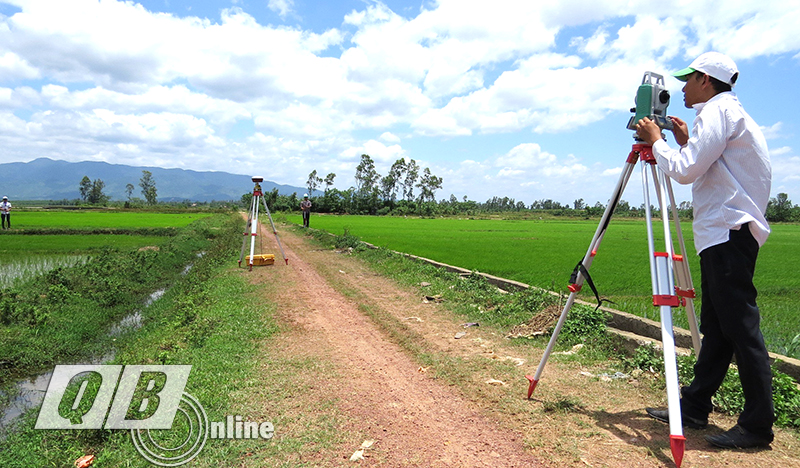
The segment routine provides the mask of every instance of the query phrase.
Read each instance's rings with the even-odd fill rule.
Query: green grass
[[[73,228],[82,229],[105,228],[128,228],[126,229],[169,227],[183,227],[198,219],[210,216],[210,213],[164,213],[140,211],[20,211],[12,212],[12,220],[14,229],[37,228]]]
[[[560,292],[565,292],[573,268],[584,256],[598,224],[598,220],[566,219],[529,220],[467,219],[446,218],[432,219],[356,216],[331,216],[313,215],[311,226],[340,235],[347,229],[351,235],[376,245],[491,274]],[[759,291],[759,305],[762,311],[762,330],[771,351],[793,355],[800,351],[790,343],[800,330],[800,276],[788,274],[787,266],[800,262],[800,252],[796,247],[800,239],[800,225],[782,224],[773,226],[773,233],[760,253],[756,273],[756,285]],[[659,313],[652,303],[646,227],[643,220],[612,219],[591,269],[591,274],[602,296],[615,302],[611,307],[656,320]],[[699,259],[694,248],[691,223],[687,221],[682,226],[693,282],[699,293]],[[685,314],[681,311],[675,315],[676,326],[687,327]],[[585,286],[580,295],[582,299],[595,302],[591,289]],[[660,226],[656,230],[656,250],[664,250]],[[286,220],[300,224],[300,216],[288,215]],[[699,298],[695,304],[699,315],[700,305]]]

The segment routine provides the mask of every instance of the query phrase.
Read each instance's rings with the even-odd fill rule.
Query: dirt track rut
[[[289,263],[287,268],[278,257],[275,267],[259,270],[273,280],[290,286],[278,297],[278,312],[283,318],[294,322],[302,328],[302,347],[316,350],[332,359],[340,375],[347,376],[345,385],[326,386],[327,392],[337,392],[342,409],[363,432],[376,441],[374,448],[366,451],[374,455],[361,462],[386,466],[533,467],[545,465],[524,448],[522,435],[502,427],[451,389],[420,371],[420,367],[359,310],[359,305],[335,289],[315,267],[325,262],[334,253],[314,251],[299,237],[290,233],[281,238]],[[385,297],[409,295],[402,290],[387,290],[390,286],[385,282],[377,286]],[[366,283],[371,280],[363,274],[357,283]],[[347,459],[353,450],[339,455]]]

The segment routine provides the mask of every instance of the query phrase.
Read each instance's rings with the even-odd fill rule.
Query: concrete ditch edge
[[[600,309],[610,314],[609,332],[621,337],[630,351],[649,342],[660,349],[661,343],[661,326],[658,322],[621,311],[605,307]],[[429,264],[447,271],[465,275],[477,274],[483,277],[491,284],[502,290],[510,292],[534,288],[556,296],[562,296],[559,293],[535,287],[516,281],[435,261],[427,258],[401,252],[394,252],[406,257]],[[800,360],[770,352],[770,362],[779,370],[800,382]],[[673,331],[678,352],[688,354],[693,348],[690,331],[674,326]],[[574,302],[591,306],[595,305],[579,300]],[[369,243],[363,242],[370,248],[375,249],[379,248]]]

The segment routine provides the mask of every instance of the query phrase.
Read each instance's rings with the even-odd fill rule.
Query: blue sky
[[[702,0],[681,3],[634,0],[576,0],[555,2],[442,0],[438,1],[190,0],[0,0],[0,162],[29,161],[39,157],[261,175],[279,183],[303,186],[313,169],[321,175],[336,173],[335,188],[349,188],[361,153],[370,154],[382,175],[397,158],[413,159],[445,180],[436,198],[463,197],[483,201],[496,194],[527,203],[546,197],[570,204],[579,197],[590,204],[608,201],[633,140],[626,126],[636,89],[645,70],[667,75],[688,65],[694,57],[709,49],[729,54],[738,64],[741,76],[735,92],[767,136],[773,167],[773,196],[783,191],[800,204],[800,118],[796,109],[800,96],[800,3]],[[665,78],[673,99],[668,112],[691,122],[694,112],[682,106],[681,82]],[[638,173],[622,197],[636,205],[642,200]],[[675,185],[677,201],[690,200],[690,188]]]

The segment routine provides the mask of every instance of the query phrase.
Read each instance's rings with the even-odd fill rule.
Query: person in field
[[[310,215],[312,203],[309,199],[308,194],[304,194],[304,198],[301,202],[300,206],[302,214],[303,226],[307,228],[309,227]]]
[[[2,229],[10,229],[11,225],[10,220],[10,213],[12,206],[10,202],[9,203],[8,198],[9,197],[5,196],[2,198],[2,202],[0,202],[0,214]]]

